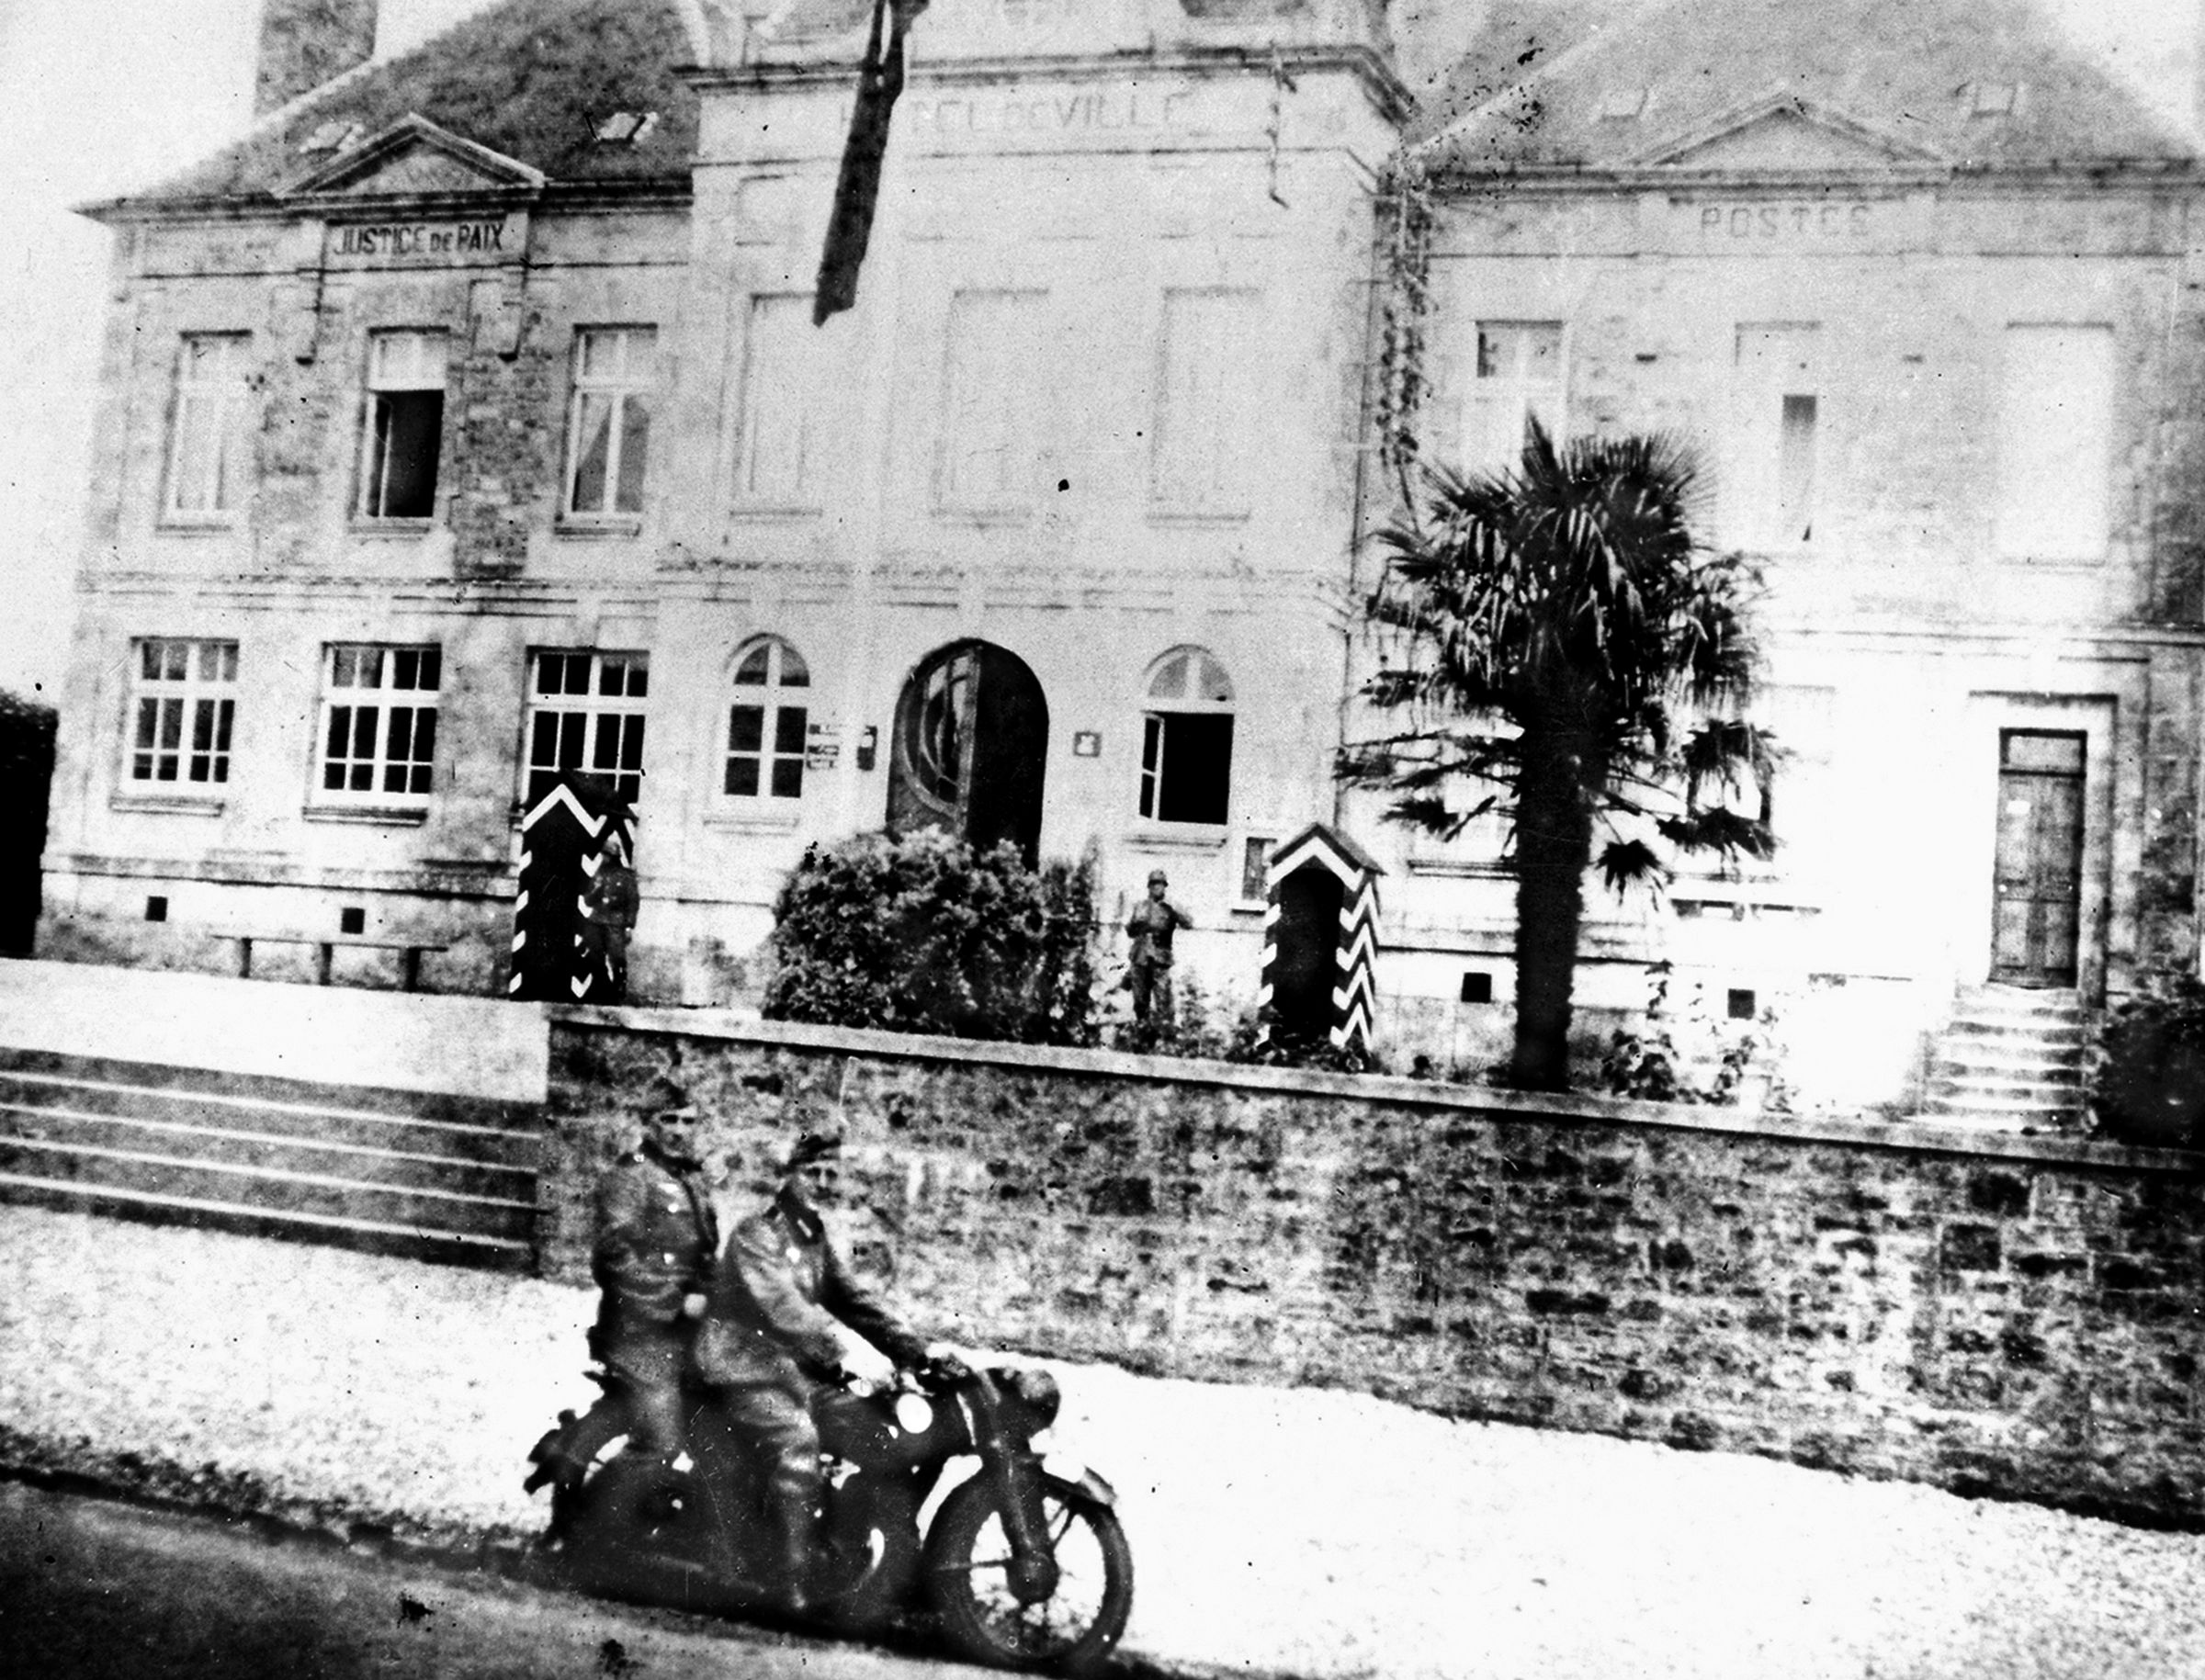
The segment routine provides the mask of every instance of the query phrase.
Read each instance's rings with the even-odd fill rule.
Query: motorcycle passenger
[[[816,1517],[823,1489],[819,1437],[810,1408],[814,1393],[842,1380],[840,1320],[900,1367],[916,1368],[927,1362],[927,1344],[857,1279],[820,1215],[841,1203],[841,1138],[832,1133],[807,1132],[794,1143],[775,1201],[731,1232],[713,1275],[695,1355],[699,1375],[715,1388],[729,1419],[756,1449],[763,1472],[765,1517],[780,1555],[784,1607],[799,1615],[810,1607],[821,1562]]]
[[[705,1287],[718,1243],[718,1230],[702,1168],[695,1152],[699,1111],[680,1086],[663,1077],[654,1084],[639,1144],[606,1172],[598,1183],[592,1273],[604,1293],[590,1346],[599,1360],[628,1383],[638,1447],[665,1455],[676,1454],[684,1444],[683,1385],[689,1370],[695,1324],[705,1309]]]

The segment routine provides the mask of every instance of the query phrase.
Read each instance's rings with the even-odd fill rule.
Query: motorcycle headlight
[[[933,1407],[926,1398],[915,1392],[904,1392],[895,1402],[894,1414],[898,1426],[909,1434],[922,1434],[930,1426],[933,1419]]]
[[[1053,1423],[1060,1408],[1061,1395],[1058,1384],[1048,1371],[1029,1367],[1012,1373],[1008,1385],[1013,1396],[1031,1415],[1036,1433],[1046,1429]]]

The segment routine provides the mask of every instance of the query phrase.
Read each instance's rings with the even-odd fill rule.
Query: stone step
[[[134,1113],[119,1108],[84,1109],[51,1101],[32,1106],[0,1100],[0,1136],[74,1144],[99,1150],[153,1152],[218,1165],[260,1167],[281,1174],[329,1175],[401,1189],[431,1189],[502,1201],[533,1202],[536,1175],[532,1167],[361,1143],[342,1136],[316,1137],[299,1129],[302,1113],[232,1115],[217,1110],[218,1118],[294,1122],[294,1130],[271,1132],[254,1126],[208,1124],[176,1118],[166,1106],[153,1113]]]
[[[286,1077],[176,1067],[36,1050],[0,1049],[0,1198],[89,1207],[146,1220],[164,1218],[470,1265],[526,1265],[533,1255],[541,1106],[497,1099],[315,1082]]]
[[[2091,1029],[2087,1020],[2028,1022],[1965,1015],[1955,1017],[1947,1029],[1948,1035],[2008,1043],[2038,1043],[2079,1051],[2087,1042]]]
[[[2048,1046],[2030,1041],[1989,1040],[1950,1034],[1939,1043],[1936,1058],[1943,1065],[1981,1071],[1997,1077],[2037,1076],[2061,1080],[2080,1076],[2086,1061],[2082,1047]]]
[[[1944,1087],[1932,1089],[1928,1096],[1928,1106],[1958,1111],[2001,1111],[2036,1114],[2071,1114],[2080,1112],[2082,1104],[2079,1093],[2037,1092]]]
[[[358,1105],[350,1092],[275,1096],[113,1077],[119,1070],[112,1067],[66,1072],[0,1067],[0,1107],[17,1112],[53,1108],[80,1115],[127,1117],[214,1132],[245,1132],[266,1136],[290,1136],[326,1144],[532,1171],[538,1144],[533,1133],[478,1119],[459,1120]]]
[[[219,1096],[420,1122],[438,1122],[508,1133],[531,1140],[541,1129],[541,1105],[482,1097],[226,1071],[0,1046],[0,1071],[55,1077],[71,1081],[126,1085],[135,1089],[170,1092],[180,1098]]]
[[[1950,1056],[1940,1056],[1929,1072],[1929,1077],[1956,1085],[1979,1085],[1986,1089],[2015,1089],[2018,1091],[2079,1091],[2082,1088],[2082,1069],[2072,1067],[1988,1067],[1981,1063],[1959,1063]]]
[[[0,1200],[160,1224],[179,1224],[255,1236],[300,1241],[411,1259],[492,1269],[526,1270],[534,1265],[534,1246],[530,1242],[452,1231],[435,1230],[348,1215],[312,1215],[247,1201],[187,1199],[153,1194],[126,1187],[0,1171]]]
[[[2003,1097],[1979,1097],[1965,1093],[1943,1093],[1932,1095],[1925,1105],[1925,1111],[1935,1116],[1972,1119],[2011,1119],[2018,1123],[2042,1125],[2072,1122],[2082,1112],[2080,1102],[2037,1102]]]
[[[334,1173],[290,1170],[175,1153],[17,1135],[0,1137],[0,1177],[13,1182],[34,1178],[96,1191],[119,1191],[147,1202],[247,1207],[307,1222],[352,1221],[373,1226],[526,1243],[534,1235],[534,1201],[481,1196],[425,1186],[397,1186]]]

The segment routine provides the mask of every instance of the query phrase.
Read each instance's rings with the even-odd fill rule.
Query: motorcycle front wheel
[[[1043,1507],[1046,1537],[1059,1571],[1056,1589],[1046,1598],[1023,1604],[1010,1584],[1012,1550],[992,1477],[984,1473],[957,1488],[945,1501],[929,1534],[926,1550],[929,1597],[946,1641],[968,1660],[1001,1667],[1080,1675],[1107,1658],[1125,1630],[1132,1603],[1133,1575],[1130,1550],[1114,1513],[1058,1477],[1043,1478]]]

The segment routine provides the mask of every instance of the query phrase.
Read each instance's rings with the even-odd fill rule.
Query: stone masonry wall
[[[2195,1157],[1868,1122],[1742,1121],[1736,1111],[1509,1094],[1415,1083],[699,1019],[677,1011],[591,1010],[555,1022],[543,1265],[552,1276],[586,1280],[590,1185],[628,1132],[629,1104],[655,1072],[674,1072],[715,1119],[707,1147],[731,1155],[735,1201],[767,1190],[773,1152],[806,1123],[842,1115],[865,1219],[897,1264],[893,1291],[933,1333],[1187,1377],[1352,1386],[1454,1414],[1732,1450],[2187,1527],[2205,1526],[2205,1386],[2199,1370],[2205,1285],[2205,1183]]]

